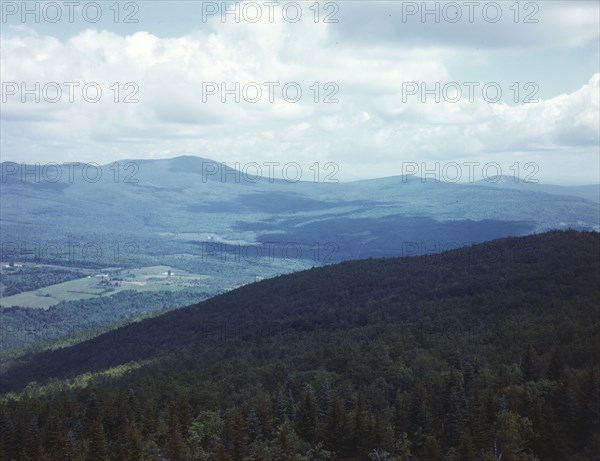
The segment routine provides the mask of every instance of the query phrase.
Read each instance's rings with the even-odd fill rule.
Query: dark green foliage
[[[317,436],[318,412],[316,399],[311,385],[307,384],[300,395],[296,417],[298,434],[305,440],[311,443],[315,443]]]
[[[464,432],[460,441],[460,444],[458,448],[458,459],[461,461],[477,461],[475,450],[472,440],[468,432]]]
[[[27,357],[2,374],[1,389],[19,392],[19,399],[4,394],[0,408],[0,455],[2,459],[119,460],[162,459],[177,460],[355,460],[382,459],[408,461],[460,460],[593,461],[600,441],[599,412],[600,367],[598,363],[600,290],[597,234],[566,232],[493,242],[473,252],[501,249],[503,256],[491,260],[461,259],[460,252],[411,260],[370,260],[341,264],[266,281],[121,329],[120,333],[131,340],[126,348],[110,342],[108,334],[69,348]],[[116,377],[73,378],[79,373],[102,370],[129,362],[144,365]],[[517,248],[530,248],[525,256],[514,257]]]
[[[34,350],[41,350],[51,343],[61,347],[89,339],[115,328],[118,324],[153,315],[209,297],[208,293],[196,291],[176,291],[136,292],[131,289],[109,296],[102,296],[91,299],[75,301],[63,301],[45,310],[19,307],[3,308],[0,316],[2,340],[0,344],[0,350],[7,351],[28,347]],[[113,342],[126,341],[126,338],[113,334]]]
[[[524,381],[537,381],[540,377],[540,373],[539,356],[537,352],[533,346],[529,345],[527,349],[521,365]]]

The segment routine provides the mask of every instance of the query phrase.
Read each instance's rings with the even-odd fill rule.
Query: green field
[[[133,269],[118,270],[112,269],[97,272],[96,274],[18,294],[11,296],[3,297],[0,301],[1,307],[11,307],[15,306],[42,309],[46,309],[63,301],[74,301],[104,296],[110,296],[125,290],[131,290],[140,292],[157,291],[176,291],[193,287],[208,287],[207,282],[211,277],[207,275],[194,274],[169,267],[171,266],[150,266]]]

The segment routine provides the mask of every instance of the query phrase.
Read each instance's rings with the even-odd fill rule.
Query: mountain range
[[[242,173],[212,160],[189,156],[163,160],[127,160],[100,167],[89,168],[81,164],[52,169],[36,165],[2,164],[2,208],[0,218],[3,230],[2,241],[70,241],[78,242],[131,241],[139,245],[139,253],[163,255],[187,253],[197,254],[201,244],[226,244],[255,245],[297,243],[305,249],[300,259],[310,259],[314,254],[306,249],[316,244],[331,244],[330,254],[317,257],[319,263],[376,256],[402,256],[405,244],[417,242],[432,251],[438,251],[446,246],[473,243],[511,235],[521,235],[553,229],[599,229],[599,189],[597,185],[568,187],[536,184],[504,177],[469,183],[448,183],[409,175],[342,183],[301,181],[293,182],[272,176],[252,177],[247,167]],[[278,247],[273,256],[283,257]]]

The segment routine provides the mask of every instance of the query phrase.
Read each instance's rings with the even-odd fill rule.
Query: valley
[[[54,183],[21,175],[29,166],[6,162],[2,163],[1,256],[4,265],[21,264],[20,273],[3,267],[1,308],[2,328],[10,332],[26,330],[24,309],[37,308],[35,324],[43,325],[63,320],[69,310],[83,321],[73,328],[90,328],[136,318],[126,304],[134,293],[143,294],[147,304],[144,315],[166,308],[165,302],[176,294],[183,301],[170,307],[179,307],[260,279],[351,259],[426,255],[506,236],[524,235],[551,229],[599,229],[598,201],[593,201],[595,187],[555,187],[504,179],[488,183],[447,183],[410,176],[393,177],[347,183],[290,181],[270,177],[248,180],[247,175],[212,160],[185,156],[164,160],[125,160],[116,163],[135,171],[135,181],[111,174],[100,175],[98,180],[86,181],[86,164],[69,164],[70,173]],[[36,344],[38,336],[9,334],[14,339],[2,341],[1,348],[7,352]],[[115,303],[116,316],[90,311],[92,305],[109,296]],[[190,278],[158,278],[165,269],[151,274],[151,268],[159,266]],[[96,274],[107,274],[111,280],[97,280]],[[102,171],[116,171],[111,165],[104,165]],[[227,175],[206,173],[227,170]]]
[[[192,274],[185,272],[180,272],[169,266],[150,266],[133,269],[105,268],[96,271],[84,270],[91,274],[81,278],[42,287],[33,291],[27,291],[12,295],[2,297],[1,306],[6,307],[38,308],[46,309],[63,301],[78,301],[101,296],[109,296],[127,290],[132,290],[137,292],[156,291],[182,290],[188,288],[208,288],[210,276]],[[41,277],[37,273],[39,269],[51,274],[57,266],[32,264],[19,267],[24,273],[31,272],[30,277]],[[11,275],[4,273],[4,281],[10,285]]]

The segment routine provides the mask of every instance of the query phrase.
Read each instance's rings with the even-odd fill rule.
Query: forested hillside
[[[600,234],[569,231],[498,240],[441,254],[412,258],[374,259],[347,262],[254,283],[194,305],[115,330],[71,347],[22,357],[0,375],[2,396],[0,423],[0,459],[14,460],[308,460],[469,461],[473,460],[532,461],[597,460],[600,446],[600,369],[598,355],[600,348]]]

